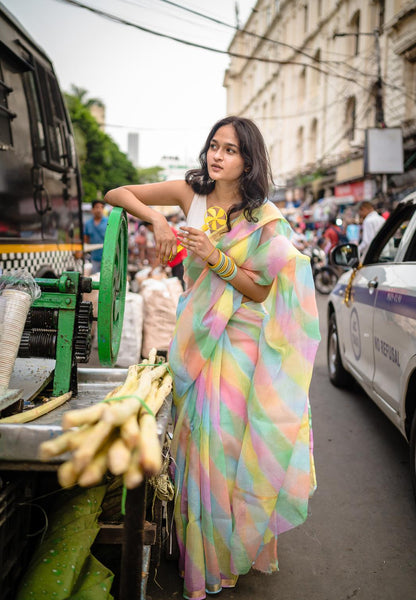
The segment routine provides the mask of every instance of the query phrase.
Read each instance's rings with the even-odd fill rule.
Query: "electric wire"
[[[292,60],[283,60],[271,59],[264,57],[246,55],[226,50],[219,49],[189,41],[169,34],[162,33],[138,24],[123,18],[85,4],[77,0],[57,0],[57,1],[75,6],[89,11],[102,17],[123,25],[131,27],[153,35],[189,46],[212,52],[237,58],[241,58],[248,61],[256,61],[266,63],[284,65],[292,65],[310,68],[329,76],[352,82],[357,81],[352,77],[348,77],[336,72],[328,72],[314,64],[304,63]]]

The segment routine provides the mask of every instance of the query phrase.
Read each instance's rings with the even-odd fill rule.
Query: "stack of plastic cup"
[[[7,390],[13,370],[19,347],[24,327],[32,299],[30,294],[20,290],[10,289],[4,289],[1,294],[1,309],[3,316],[0,315],[2,331],[0,341],[0,392]]]

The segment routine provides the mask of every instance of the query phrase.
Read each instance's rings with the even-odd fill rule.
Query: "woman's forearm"
[[[121,187],[108,191],[104,198],[104,201],[111,205],[120,207],[126,210],[129,214],[142,220],[153,224],[160,218],[161,214],[141,201],[138,197],[125,187]]]

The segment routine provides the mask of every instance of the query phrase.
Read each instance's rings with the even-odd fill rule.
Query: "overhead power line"
[[[87,10],[104,18],[111,20],[120,24],[125,25],[162,38],[171,40],[185,45],[220,54],[243,59],[249,61],[256,61],[266,63],[282,65],[283,66],[288,65],[311,68],[323,74],[356,83],[356,78],[346,76],[339,73],[334,73],[326,71],[315,64],[304,63],[293,60],[285,60],[271,59],[264,57],[254,56],[250,56],[230,51],[207,46],[179,38],[175,36],[156,31],[132,22],[120,17],[85,4],[76,0],[58,0],[58,1],[78,7]]]
[[[149,34],[173,41],[192,47],[249,61],[254,61],[284,66],[289,65],[310,68],[329,77],[333,77],[353,83],[366,90],[367,86],[359,83],[355,77],[344,75],[337,72],[327,71],[319,67],[320,61],[315,64],[300,62],[293,60],[280,60],[257,56],[250,56],[226,50],[219,49],[182,39],[172,35],[156,31],[102,10],[85,4],[77,0],[57,0],[57,1],[87,10],[92,13],[120,24],[134,28]],[[370,77],[375,77],[375,74],[369,74],[362,72],[346,63],[340,63],[364,76]],[[397,90],[397,87],[384,81],[386,86]],[[306,57],[316,60],[312,57],[303,52]],[[297,52],[296,47],[288,46]],[[239,30],[245,33],[253,34],[244,30]],[[161,0],[167,2],[169,0]]]

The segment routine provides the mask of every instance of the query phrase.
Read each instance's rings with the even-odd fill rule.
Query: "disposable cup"
[[[31,303],[31,297],[28,293],[18,290],[9,289],[3,291],[0,297],[1,301],[0,315],[2,315],[2,319],[0,343],[0,388],[7,389],[14,366],[27,316]]]

